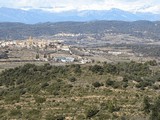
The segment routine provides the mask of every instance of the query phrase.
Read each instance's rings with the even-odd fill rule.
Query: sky
[[[117,8],[123,10],[133,12],[145,12],[160,13],[160,0],[0,0],[0,7],[16,8],[21,9],[27,10],[32,8],[37,9],[41,8],[40,9],[56,12],[66,11],[71,10],[79,10],[77,11],[84,10],[108,10],[113,8]]]

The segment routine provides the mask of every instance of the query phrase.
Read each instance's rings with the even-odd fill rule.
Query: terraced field
[[[109,119],[122,120],[158,120],[160,115],[159,108],[155,108],[158,114],[154,111],[154,105],[160,105],[158,101],[160,85],[159,87],[160,74],[159,67],[156,65],[159,63],[153,64],[150,63],[155,63],[155,61],[151,61],[143,64],[134,62],[113,64],[101,63],[94,65],[78,65],[56,66],[52,66],[48,64],[38,66],[33,64],[27,64],[23,66],[17,67],[13,69],[9,69],[1,72],[0,77],[0,119],[3,120],[9,119],[22,120],[81,120],[105,120]],[[158,118],[154,118],[155,114]],[[148,102],[144,101],[147,100]]]

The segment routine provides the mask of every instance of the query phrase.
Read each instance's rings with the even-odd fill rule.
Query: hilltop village
[[[0,58],[1,62],[4,61],[21,61],[19,62],[28,61],[48,61],[60,63],[74,63],[72,62],[83,63],[81,64],[92,62],[93,60],[83,57],[82,53],[79,52],[81,51],[76,48],[72,47],[69,45],[64,44],[62,40],[46,40],[42,39],[42,40],[31,38],[33,37],[29,37],[29,39],[25,40],[19,40],[5,41],[1,41],[0,44]],[[85,55],[85,52],[84,53]]]
[[[0,62],[3,63],[8,62],[12,63],[17,62],[21,63],[32,62],[36,63],[47,62],[55,64],[71,64],[69,63],[81,64],[103,62],[108,62],[108,63],[112,62],[127,61],[132,61],[130,60],[141,62],[146,62],[144,61],[155,59],[150,57],[145,57],[141,54],[135,53],[132,49],[124,48],[120,49],[122,48],[117,49],[116,47],[99,46],[93,45],[98,41],[90,40],[89,40],[85,47],[80,44],[85,44],[85,42],[80,40],[75,40],[76,44],[67,43],[69,40],[69,38],[65,39],[66,35],[65,36],[59,35],[60,36],[50,39],[45,39],[35,38],[29,37],[28,39],[24,40],[14,40],[8,41],[10,40],[4,40],[0,41]],[[89,44],[94,44],[92,45]]]

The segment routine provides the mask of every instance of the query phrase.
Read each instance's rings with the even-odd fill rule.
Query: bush
[[[75,65],[74,66],[74,72],[80,74],[81,74],[82,70],[81,72],[81,66],[77,64]]]
[[[149,113],[150,111],[151,106],[149,102],[149,98],[148,97],[144,97],[143,100],[143,109],[145,113]]]
[[[13,95],[15,94],[7,96],[5,98],[6,103],[7,102],[19,102],[20,98],[20,96],[18,95]]]
[[[120,88],[121,87],[119,83],[117,82],[115,82],[112,87],[115,89]]]
[[[118,71],[116,65],[110,64],[104,64],[104,71],[107,73],[116,74]]]
[[[9,115],[12,116],[20,117],[22,114],[20,110],[14,109],[10,111]]]
[[[45,118],[47,120],[54,120],[54,115],[50,114],[47,114]]]
[[[2,114],[7,112],[7,110],[3,108],[0,108],[0,113]]]
[[[111,80],[107,80],[106,83],[106,87],[109,86],[113,86],[115,82],[116,81]]]
[[[42,115],[41,114],[40,115],[41,111],[36,109],[33,109],[28,112],[26,117],[28,118],[26,119],[33,120],[40,120],[40,119]]]
[[[72,77],[70,78],[69,79],[70,82],[75,82],[76,80],[76,78],[74,77]]]
[[[104,71],[103,67],[99,65],[93,65],[95,66],[91,66],[89,69],[94,73],[97,73],[102,74]]]
[[[103,84],[98,82],[94,82],[92,85],[95,87],[99,87],[103,86]]]
[[[56,120],[64,120],[66,118],[63,116],[59,116],[54,119]]]
[[[153,106],[152,104],[150,119],[153,120],[160,120],[160,97],[158,97],[154,102]]]
[[[157,85],[153,85],[153,89],[158,90],[159,88],[159,86]]]
[[[44,88],[50,85],[46,82],[42,84],[41,87],[42,88]]]
[[[46,101],[46,98],[37,96],[34,97],[36,103],[42,103]]]
[[[108,111],[112,113],[113,112],[121,110],[119,109],[121,108],[117,106],[117,104],[112,101],[108,101],[108,105],[107,103],[108,107]]]
[[[156,66],[157,64],[156,60],[151,60],[144,63],[147,64],[148,64],[152,66]]]
[[[132,79],[130,77],[129,75],[124,75],[123,80],[123,82],[127,82]]]
[[[96,115],[99,111],[96,107],[93,107],[89,109],[88,110],[86,114],[86,118],[91,118]]]
[[[128,83],[124,82],[122,85],[123,88],[127,88],[128,87]]]
[[[51,115],[47,115],[46,118],[46,120],[65,120],[65,117],[62,115],[56,115],[58,116]]]

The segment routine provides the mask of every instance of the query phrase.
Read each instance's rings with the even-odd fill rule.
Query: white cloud
[[[139,10],[139,11],[144,12],[152,12],[158,14],[160,13],[160,5],[154,5],[156,6],[151,6],[147,8]]]
[[[45,9],[47,7],[51,8],[46,10],[54,11],[58,11],[73,10],[73,9],[80,10],[107,10],[113,8],[118,8],[124,10],[135,12],[153,12],[157,13],[158,11],[160,14],[160,0],[0,0],[0,6],[3,7],[22,8],[26,8],[26,6],[28,6],[34,8],[41,8]]]

